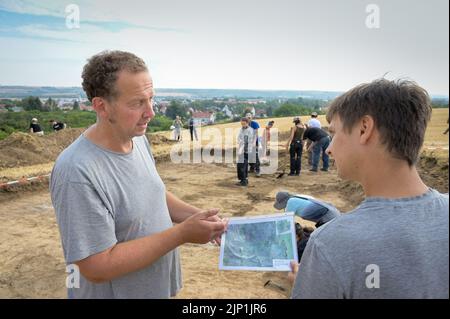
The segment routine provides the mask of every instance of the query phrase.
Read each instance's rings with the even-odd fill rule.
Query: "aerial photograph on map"
[[[282,216],[230,220],[229,226],[223,241],[223,246],[221,250],[220,263],[220,269],[228,270],[289,270],[289,261],[297,259],[296,252],[296,245],[293,233],[293,217],[288,215]]]

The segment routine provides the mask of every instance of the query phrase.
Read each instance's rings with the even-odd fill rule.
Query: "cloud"
[[[46,70],[38,60],[44,61],[49,71],[40,73],[39,81],[46,84],[72,81],[77,86],[79,82],[79,72],[87,57],[106,49],[119,49],[134,52],[148,62],[158,86],[178,87],[257,88],[346,90],[355,85],[381,76],[387,71],[392,71],[392,75],[408,76],[435,92],[448,92],[448,0],[437,0],[432,3],[404,1],[378,0],[381,11],[381,29],[371,30],[365,26],[366,13],[365,8],[366,2],[358,0],[334,1],[281,0],[277,1],[239,0],[216,1],[206,0],[127,0],[125,4],[121,1],[93,0],[0,0],[0,45],[8,50],[0,50],[0,80],[4,81],[13,76],[30,79],[28,68]],[[80,29],[68,29],[65,24],[65,7],[72,2],[80,8]],[[9,74],[11,61],[20,58],[29,62],[26,70]],[[24,68],[20,62],[13,66]]]
[[[62,1],[58,0],[34,1],[24,0],[0,0],[0,9],[3,10],[16,13],[29,14],[38,15],[59,16],[63,16],[65,7],[61,6]]]
[[[143,35],[150,38],[154,37],[156,33],[186,33],[182,31],[174,28],[152,27],[120,21],[104,21],[82,20],[79,23],[79,28],[69,28],[65,17],[59,16],[30,14],[7,11],[0,9],[0,36],[26,38],[33,38],[45,40],[49,40],[84,43],[100,42],[105,44],[110,43],[120,43],[125,41],[126,37],[138,35]]]
[[[141,28],[164,32],[181,32],[183,29],[176,26],[171,26],[167,22],[167,17],[162,16],[154,9],[158,7],[157,1],[150,2],[139,0],[128,0],[126,6],[120,1],[98,0],[94,1],[86,0],[74,0],[70,1],[52,0],[41,1],[21,0],[0,0],[0,10],[6,11],[12,13],[23,14],[27,16],[40,16],[64,18],[67,16],[66,9],[69,5],[76,5],[79,10],[82,23],[95,24],[115,32],[119,28]]]

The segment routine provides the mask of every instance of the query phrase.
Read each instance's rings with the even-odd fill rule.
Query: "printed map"
[[[297,258],[296,250],[295,237],[293,234],[293,215],[282,214],[282,216],[274,217],[264,217],[244,219],[230,220],[227,231],[224,237],[223,244],[221,251],[221,269],[264,270],[289,270],[289,261]]]

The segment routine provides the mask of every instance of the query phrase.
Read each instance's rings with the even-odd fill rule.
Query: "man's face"
[[[247,128],[248,126],[248,122],[244,121],[241,121],[241,124],[242,128]]]
[[[148,122],[155,116],[153,108],[153,96],[154,96],[152,80],[148,72],[131,73],[126,71],[121,71],[118,76],[116,83],[117,96],[115,100],[108,104],[108,120],[120,135],[131,138],[145,134]]]
[[[352,133],[345,132],[341,120],[337,115],[332,118],[330,123],[329,130],[332,136],[332,140],[326,151],[329,155],[333,157],[335,161],[339,177],[348,180],[357,180],[358,169],[360,166],[358,159],[360,151],[359,145],[359,133],[356,128],[352,129]]]

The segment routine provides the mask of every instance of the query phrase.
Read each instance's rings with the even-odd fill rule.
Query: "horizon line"
[[[222,90],[227,91],[225,90],[232,91],[252,91],[269,92],[278,91],[297,92],[301,91],[316,92],[343,93],[349,90],[343,90],[309,89],[260,89],[244,88],[246,89],[240,88],[213,88],[199,87],[195,88],[181,87],[155,87],[154,90]],[[39,85],[4,85],[0,84],[0,87],[20,87],[41,88],[45,87],[54,88],[78,88],[83,90],[81,86],[63,86],[43,85],[37,86]],[[432,96],[437,96],[449,98],[449,93],[428,93]]]

